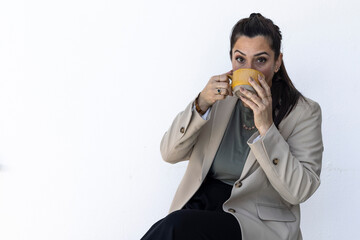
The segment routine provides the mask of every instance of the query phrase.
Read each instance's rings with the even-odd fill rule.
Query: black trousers
[[[199,189],[181,210],[173,212],[157,222],[151,227],[141,240],[241,240],[241,229],[235,217],[230,214],[223,211],[222,208],[222,204],[230,197],[232,186],[226,184],[220,181],[208,177]]]

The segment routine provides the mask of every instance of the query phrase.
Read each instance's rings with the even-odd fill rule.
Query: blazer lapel
[[[214,111],[211,115],[214,117],[213,122],[211,128],[211,133],[208,147],[204,157],[202,176],[202,180],[205,178],[207,173],[211,166],[211,165],[221,141],[227,126],[231,115],[238,98],[239,97],[228,97],[222,101],[218,101],[218,106],[214,110]]]
[[[249,154],[247,158],[240,177],[240,181],[247,176],[247,175],[251,168],[254,164],[256,161],[256,159],[254,155],[250,149]]]

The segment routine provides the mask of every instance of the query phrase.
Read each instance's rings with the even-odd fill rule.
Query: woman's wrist
[[[206,114],[204,113],[208,110],[209,106],[208,107],[200,97],[201,93],[201,91],[195,100],[195,107],[198,113],[201,115]]]
[[[261,136],[261,137],[265,136],[267,132],[270,128],[272,126],[272,122],[269,126],[269,123],[267,126],[263,127],[262,126],[259,130],[258,128],[259,133]]]

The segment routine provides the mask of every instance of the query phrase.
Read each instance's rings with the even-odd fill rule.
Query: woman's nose
[[[252,61],[248,61],[245,65],[244,68],[248,68],[252,69],[254,67]]]

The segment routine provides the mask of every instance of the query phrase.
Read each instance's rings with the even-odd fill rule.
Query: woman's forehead
[[[268,54],[273,53],[273,52],[270,46],[269,40],[267,37],[261,36],[250,37],[244,36],[240,36],[235,43],[233,48],[233,52],[235,52],[235,50],[238,50],[246,54],[247,51],[249,55],[250,54],[255,54],[258,52],[268,52]]]

